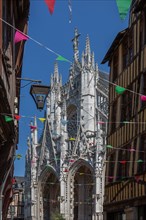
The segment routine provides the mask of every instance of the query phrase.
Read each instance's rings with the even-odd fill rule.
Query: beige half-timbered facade
[[[146,94],[146,2],[142,0],[133,0],[131,5],[128,28],[122,31],[118,34],[104,58],[102,63],[109,62],[110,70],[109,99],[109,116],[107,144],[106,172],[105,195],[104,209],[105,213],[105,219],[110,220],[142,220],[146,219],[146,101],[142,100]],[[120,94],[115,91],[117,85],[127,89],[122,93]]]

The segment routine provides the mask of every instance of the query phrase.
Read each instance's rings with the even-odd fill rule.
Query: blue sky
[[[28,27],[28,35],[62,56],[71,61],[73,60],[73,49],[71,40],[74,35],[74,30],[76,27],[81,35],[79,39],[79,44],[80,56],[85,47],[86,36],[89,35],[90,41],[91,49],[95,54],[95,60],[98,64],[100,69],[109,72],[108,64],[102,65],[101,62],[107,51],[118,32],[126,28],[128,24],[128,16],[124,21],[120,20],[119,14],[115,0],[72,0],[72,22],[69,24],[69,16],[68,1],[66,0],[61,1],[57,0],[56,1],[55,7],[53,15],[50,14],[44,0],[31,0]],[[42,84],[49,85],[50,81],[50,76],[54,69],[54,64],[57,57],[56,55],[48,51],[31,40],[28,40],[25,45],[24,58],[23,63],[22,78],[27,78],[39,80],[42,80]],[[29,93],[30,86],[25,87],[27,82],[22,81],[22,87],[24,86],[21,90],[20,115],[27,116],[26,118],[21,118],[19,122],[19,140],[17,153],[22,154],[22,160],[15,160],[15,167],[14,174],[17,176],[23,176],[25,168],[25,156],[27,148],[27,138],[30,134],[30,128],[29,126],[33,116],[40,117],[44,117],[44,111],[37,110],[33,100]],[[63,83],[67,82],[68,76],[68,72],[70,65],[69,63],[59,61],[58,65],[59,67],[59,71],[62,75]],[[38,119],[38,131],[39,135],[42,133],[43,125]]]

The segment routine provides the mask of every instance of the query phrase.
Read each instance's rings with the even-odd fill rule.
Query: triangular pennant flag
[[[14,119],[12,117],[6,116],[5,117],[5,121],[8,122],[12,121]]]
[[[126,176],[122,176],[121,179],[123,180],[127,178]]]
[[[61,119],[61,123],[64,125],[65,125],[69,122],[67,120]]]
[[[112,176],[107,177],[110,179],[111,179],[115,178]]]
[[[70,171],[66,168],[65,167],[64,172],[68,172]]]
[[[60,160],[60,158],[56,158],[55,160]]]
[[[130,122],[126,121],[123,121],[123,123],[128,124]]]
[[[30,129],[34,130],[38,128],[35,126],[30,125]]]
[[[97,124],[105,124],[105,122],[103,121],[98,121]]]
[[[75,141],[75,138],[69,138],[70,141]]]
[[[63,57],[59,55],[56,60],[61,61],[63,61],[70,62],[70,61]]]
[[[139,182],[140,178],[140,176],[135,176],[135,179],[137,183]]]
[[[119,14],[121,19],[124,20],[128,12],[129,8],[131,4],[131,1],[133,0],[116,0],[116,1],[118,8]]]
[[[19,115],[14,115],[14,117],[16,120],[20,120],[21,116]]]
[[[119,162],[122,164],[126,164],[126,162],[127,161],[123,160]]]
[[[47,118],[39,118],[39,120],[43,123],[46,119]]]
[[[145,95],[141,95],[143,96],[140,96],[141,100],[142,101],[146,101],[146,96]]]
[[[110,145],[105,146],[108,148],[114,148]]]
[[[139,163],[140,163],[144,161],[140,159],[136,161],[138,162]]]
[[[116,86],[115,89],[115,90],[118,94],[122,94],[126,89],[120,86]]]
[[[14,43],[17,43],[23,40],[28,40],[29,38],[29,37],[18,31],[16,31],[14,39]]]
[[[56,132],[52,132],[52,135],[57,136],[59,134]]]
[[[11,181],[13,185],[14,184],[16,183],[16,179],[14,178],[13,177]]]
[[[129,150],[130,152],[134,152],[137,151],[133,148],[130,148]]]
[[[19,161],[22,157],[22,155],[21,154],[17,154],[16,157]]]
[[[69,162],[73,163],[75,160],[74,159],[70,159]]]
[[[51,15],[52,13],[53,15],[54,10],[55,0],[45,0],[45,2],[47,5]]]

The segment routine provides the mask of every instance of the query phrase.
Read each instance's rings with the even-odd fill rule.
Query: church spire
[[[75,36],[72,40],[73,44],[74,56],[74,61],[77,62],[78,62],[79,57],[79,53],[78,46],[79,42],[78,39],[80,35],[78,32],[77,28],[75,28]]]
[[[85,62],[87,65],[91,64],[91,59],[92,59],[91,55],[91,51],[90,44],[89,36],[87,34],[86,40],[85,53]]]
[[[90,43],[89,36],[87,34],[86,41],[85,54],[86,55],[90,56],[91,54]]]
[[[58,64],[59,63],[55,62],[54,67],[54,81],[57,82],[59,81],[59,77]]]

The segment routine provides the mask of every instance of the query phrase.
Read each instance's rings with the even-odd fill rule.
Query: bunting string
[[[110,145],[105,146],[108,148],[110,148],[116,150],[122,150],[132,152],[139,152],[146,153],[145,151],[137,150],[136,149],[131,147],[132,148],[126,149],[128,148],[122,148],[114,147]]]
[[[143,176],[141,175],[137,175],[125,176],[127,175],[123,176],[122,175],[118,176],[111,176],[113,175],[109,176],[105,175],[104,177],[109,179],[110,180],[116,179],[114,180],[114,184],[115,183],[120,181],[120,178],[122,183],[124,179],[125,180],[130,180],[132,179],[138,181],[144,181],[143,178]],[[74,186],[92,186],[96,185],[96,182],[92,182],[88,183],[75,183]],[[60,183],[58,182],[53,181],[55,182],[53,182],[41,181],[41,184],[50,185],[60,185]],[[85,173],[81,172],[76,172],[76,174],[78,174],[82,176],[83,175],[87,176],[96,177],[96,175],[94,174]],[[17,182],[15,178],[14,177],[15,181],[13,179],[13,185],[17,184]],[[30,181],[25,181],[28,182]],[[146,185],[146,180],[145,183]]]
[[[117,86],[121,88],[123,88],[123,92],[126,91],[128,91],[134,94],[141,96],[146,96],[140,93],[138,93],[132,90],[130,90],[126,88],[120,86],[114,83],[99,76],[100,80],[102,80],[112,85]]]
[[[8,122],[8,123],[15,119],[18,120],[19,120],[24,117],[25,118],[33,118],[33,119],[35,118],[42,122],[43,124],[46,120],[46,118],[38,118],[35,116],[31,117],[33,116],[15,115],[13,115],[4,113],[0,113],[1,114],[4,116],[6,122]],[[136,147],[132,147],[132,145],[128,150],[127,148],[123,148],[124,146],[122,148],[116,147],[114,147],[109,144],[110,145],[103,146],[103,150],[106,148],[104,147],[109,148],[115,150],[119,150],[128,151],[132,153],[133,152],[141,152],[145,154],[146,152],[141,150],[136,150]],[[94,147],[93,154],[96,150],[96,147],[99,147],[98,144],[92,143],[90,143],[90,139],[89,137],[87,143],[89,144],[88,149],[89,149]],[[42,131],[43,131],[43,128],[41,128],[38,126],[36,127],[32,125],[30,125],[30,123],[28,124],[24,124],[30,127],[31,131],[35,130],[36,129]],[[65,140],[66,142],[70,141],[75,142],[77,138],[71,137]],[[64,125],[68,124],[68,123],[70,120],[65,120],[62,119],[61,123]],[[58,134],[54,131],[51,132],[52,135],[57,137],[61,135],[59,134]],[[145,124],[146,122],[135,122],[133,123],[132,124],[142,123]],[[127,122],[125,123],[129,123],[131,122]],[[75,120],[71,120],[72,121],[73,121]],[[101,122],[104,123],[106,122]],[[11,116],[13,117],[10,117]],[[54,138],[53,139],[54,141]]]
[[[73,22],[72,21],[72,4],[71,0],[68,0],[68,4],[69,12],[69,23]]]
[[[26,34],[21,31],[6,21],[4,19],[0,18],[1,21],[8,25],[12,28],[20,33],[27,38],[32,40],[34,42],[40,46],[44,48],[50,52],[56,55],[57,56],[56,60],[66,61],[70,63],[71,64],[73,63],[69,60],[65,58],[59,54],[48,47],[44,45],[38,41]],[[125,90],[133,93],[134,94],[141,96],[141,100],[144,101],[146,101],[146,96],[140,93],[138,93],[129,89],[122,87],[114,83],[99,76],[99,79],[109,83],[110,84],[111,84],[117,87],[118,86],[120,91],[120,87],[122,91],[121,92],[121,93],[125,91]],[[83,70],[82,67],[81,70]]]
[[[98,121],[95,123],[100,124],[111,124],[116,123],[121,124],[119,123],[126,124],[146,124],[146,121],[133,121],[135,122],[129,121]],[[44,121],[47,119],[43,118],[42,118],[34,116],[20,115],[11,114],[7,113],[0,113],[0,115],[7,116],[9,116],[13,118],[14,119],[18,120],[19,117],[19,119],[23,118],[27,118],[34,119],[36,117],[37,119],[43,122]],[[78,123],[82,121],[79,120],[74,120],[68,119],[70,120],[64,120],[63,122],[63,118],[61,122],[62,124],[66,124],[70,121],[71,122],[78,122]],[[88,121],[94,118],[92,115],[90,115],[90,113],[88,114],[93,118],[88,119]],[[83,110],[87,113],[89,113],[85,110]],[[55,116],[59,116],[61,115],[57,115]],[[86,121],[85,123],[87,123]],[[18,116],[18,119],[17,117]]]
[[[62,61],[66,61],[72,64],[72,62],[70,60],[66,59],[56,52],[51,49],[38,41],[26,34],[21,31],[6,21],[0,17],[0,20],[12,28],[20,33],[28,39],[32,40],[34,42],[48,51],[54,54],[58,57],[60,57],[59,61],[60,59],[61,61],[61,57],[62,57]]]

